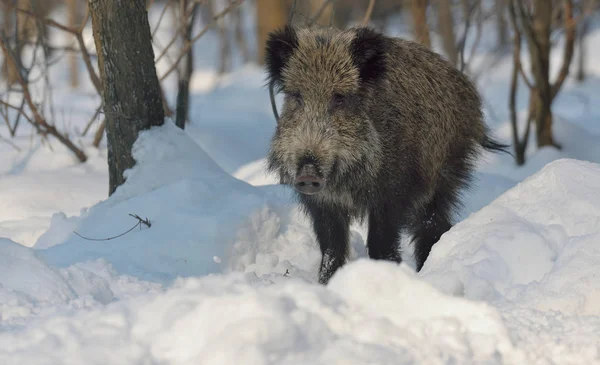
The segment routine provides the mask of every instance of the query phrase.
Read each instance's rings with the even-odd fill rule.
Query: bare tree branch
[[[78,42],[80,50],[81,50],[83,59],[89,74],[92,83],[99,94],[100,94],[101,86],[100,80],[92,65],[91,58],[83,39],[82,32],[89,18],[89,8],[86,6],[86,15],[83,22],[77,29],[66,26],[48,18],[43,18],[39,19],[37,15],[25,9],[15,8],[15,10],[35,19],[38,19],[46,24],[69,33],[75,36]]]
[[[27,84],[20,73],[17,71],[17,80],[21,87],[25,99],[29,108],[33,114],[35,124],[42,128],[43,132],[53,135],[62,143],[74,153],[81,162],[84,162],[88,159],[84,152],[73,143],[70,139],[59,132],[54,125],[49,124],[43,116],[39,112],[31,97]],[[5,38],[3,34],[0,35],[0,47],[2,50],[8,63],[17,68],[14,58],[9,53],[5,43]]]
[[[564,10],[565,44],[563,60],[557,79],[551,87],[551,97],[553,100],[558,93],[568,75],[573,56],[576,32],[576,25],[573,21],[573,4],[572,0],[564,0]]]
[[[152,39],[155,39],[156,32],[157,32],[168,9],[174,0],[167,0],[160,14],[156,25],[154,29],[151,34]]]
[[[468,5],[470,4],[464,0],[463,4],[464,24],[464,30],[461,39],[458,44],[459,61],[459,65],[458,69],[462,72],[464,72],[466,67],[465,55],[466,41],[469,30],[471,24],[472,16],[475,10],[475,4]]]
[[[218,20],[224,16],[230,11],[235,8],[241,5],[245,0],[232,0],[230,4],[224,9],[220,12],[214,15],[210,23],[205,26],[198,34],[191,39],[189,43],[184,46],[173,64],[159,79],[161,82],[173,72],[177,67],[182,58],[185,56],[195,42],[203,36]]]
[[[85,136],[88,132],[94,122],[97,118],[101,111],[103,106],[103,104],[101,103],[96,110],[94,114],[86,126],[82,133],[82,136]]]
[[[297,0],[294,0],[291,7],[290,13],[288,19],[288,23],[292,23],[294,16],[296,12],[297,4]]]
[[[322,15],[328,5],[333,3],[337,0],[324,0],[323,3],[313,16],[313,17],[309,19],[306,23],[307,26],[311,26],[315,24]]]
[[[366,26],[369,23],[373,10],[375,4],[375,0],[370,0],[368,7],[362,22],[362,25]]]

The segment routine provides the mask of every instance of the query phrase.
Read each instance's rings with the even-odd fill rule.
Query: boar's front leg
[[[340,267],[346,262],[348,251],[349,227],[349,221],[348,214],[340,210],[314,203],[312,204],[306,204],[307,211],[312,220],[312,225],[318,241],[321,250],[322,256],[319,272],[319,283],[326,284],[334,273]]]
[[[387,205],[382,205],[373,208],[369,213],[369,221],[367,242],[368,254],[371,259],[382,260],[388,260],[397,262],[401,262],[401,254],[399,249],[400,241],[401,218],[396,209],[392,209]]]

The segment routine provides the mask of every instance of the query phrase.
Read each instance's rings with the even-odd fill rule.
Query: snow
[[[378,264],[362,260],[343,269],[326,288],[291,279],[283,283],[266,285],[239,274],[186,280],[158,296],[147,296],[111,304],[98,311],[80,312],[71,316],[58,316],[38,324],[36,333],[0,334],[2,346],[14,349],[9,360],[18,358],[23,363],[37,364],[120,363],[227,364],[237,363],[270,364],[330,363],[363,364],[374,360],[380,364],[396,363],[419,364],[436,355],[440,357],[436,363],[475,361],[497,363],[505,356],[511,358],[516,356],[500,317],[491,306],[444,295],[416,277],[410,269],[390,264]],[[422,299],[445,304],[445,306],[422,306]],[[427,341],[423,341],[423,335],[436,327],[442,330],[431,333]]]
[[[63,267],[79,262],[101,258],[108,259],[117,271],[144,279],[162,282],[173,280],[177,275],[194,276],[205,275],[219,270],[220,265],[213,260],[213,256],[223,256],[227,246],[223,244],[230,226],[248,216],[253,209],[264,204],[265,198],[260,190],[233,178],[218,167],[186,134],[169,121],[165,126],[142,133],[134,147],[133,155],[140,167],[126,172],[127,182],[108,199],[94,206],[81,216],[57,219],[47,232],[40,239],[36,248],[47,248],[39,253],[50,264]],[[108,238],[126,231],[138,222],[128,214],[137,214],[151,223],[150,229],[144,226],[128,234],[127,238],[104,241],[89,241],[75,235],[74,231],[87,238]]]
[[[0,360],[4,363],[75,364],[79,363],[266,364],[326,363],[362,364],[377,359],[377,363],[485,363],[494,364],[597,363],[600,358],[600,285],[598,281],[600,222],[600,165],[571,159],[557,159],[445,233],[418,276],[409,266],[364,259],[364,236],[355,230],[352,236],[353,260],[334,276],[327,287],[317,285],[315,276],[319,255],[309,225],[297,210],[284,203],[288,195],[277,187],[256,188],[228,175],[208,159],[186,134],[169,123],[142,133],[134,149],[138,165],[128,172],[128,180],[112,197],[94,206],[81,217],[55,219],[48,234],[60,237],[52,230],[75,229],[91,235],[119,228],[125,213],[134,208],[152,215],[152,227],[134,231],[126,238],[89,243],[75,235],[34,250],[7,240],[0,241],[2,287],[1,292]]]
[[[352,225],[350,240],[350,262],[337,272],[326,287],[316,283],[320,253],[308,220],[297,207],[288,188],[277,186],[277,176],[266,174],[264,158],[274,123],[262,72],[257,66],[245,65],[220,78],[215,75],[216,34],[209,31],[196,48],[196,73],[191,82],[192,98],[191,121],[183,132],[170,122],[141,133],[133,152],[137,166],[126,172],[127,182],[107,198],[106,145],[91,147],[92,136],[77,136],[94,113],[98,100],[85,76],[81,88],[73,91],[65,85],[66,65],[58,65],[50,75],[55,84],[53,97],[59,111],[54,121],[69,132],[90,158],[82,165],[54,139],[40,140],[26,124],[12,141],[20,150],[0,140],[0,364],[368,364],[600,364],[600,151],[599,106],[592,102],[600,89],[598,64],[589,63],[589,79],[582,85],[569,80],[556,101],[554,129],[563,150],[536,149],[534,138],[529,144],[527,165],[517,168],[510,156],[487,154],[478,166],[476,187],[467,193],[457,224],[436,243],[420,274],[414,273],[409,237],[403,237],[403,265],[368,260],[365,252],[366,226]],[[499,138],[511,141],[506,100],[510,58],[508,54],[491,70],[481,73],[478,83],[487,103],[488,120]],[[600,30],[588,37],[590,61],[600,56],[593,45],[600,43]],[[150,219],[151,227],[141,225],[119,238],[94,241],[119,235],[139,223],[131,214]],[[159,30],[157,44],[167,44],[170,34]],[[521,116],[526,110],[526,94],[518,96]],[[161,60],[157,69],[161,75],[171,64]],[[174,99],[173,83],[167,82],[166,95]],[[151,24],[156,24],[158,11],[150,11]],[[553,71],[561,57],[553,53]],[[93,44],[89,28],[83,37]],[[2,125],[0,135],[7,139],[7,129]],[[475,60],[485,64],[483,51]],[[170,27],[167,15],[163,28]]]

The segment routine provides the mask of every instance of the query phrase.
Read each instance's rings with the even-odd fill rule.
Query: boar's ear
[[[384,76],[386,69],[385,55],[386,39],[384,35],[368,27],[356,28],[355,37],[352,41],[350,48],[354,63],[359,71],[359,75],[361,83],[374,84]]]
[[[280,88],[281,84],[281,77],[282,71],[293,52],[298,46],[298,40],[296,32],[290,25],[286,25],[283,29],[277,30],[270,33],[266,43],[266,47],[265,62],[267,70],[269,82],[273,83]]]

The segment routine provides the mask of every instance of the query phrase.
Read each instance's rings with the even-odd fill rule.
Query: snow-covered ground
[[[518,169],[508,156],[488,155],[478,168],[478,186],[467,194],[459,223],[440,239],[419,275],[413,272],[410,246],[405,247],[405,264],[368,261],[364,253],[365,226],[354,226],[351,234],[352,262],[340,270],[326,287],[315,283],[320,255],[308,222],[292,203],[290,192],[264,173],[264,156],[274,124],[262,71],[254,65],[241,66],[218,81],[214,74],[216,38],[211,32],[197,44],[197,71],[192,82],[192,122],[183,132],[169,123],[143,133],[133,149],[137,164],[128,174],[128,181],[107,199],[106,148],[91,148],[91,136],[76,137],[96,110],[98,100],[86,78],[80,90],[70,90],[64,81],[66,66],[58,65],[52,75],[57,124],[85,147],[90,159],[81,165],[56,141],[43,142],[23,124],[18,137],[11,140],[20,150],[0,140],[0,360],[0,364],[519,364],[600,364],[600,127],[600,105],[594,101],[600,93],[600,65],[589,62],[589,79],[581,85],[570,80],[557,100],[555,130],[563,151],[529,149],[527,166]],[[489,123],[502,139],[510,140],[507,105],[509,56],[477,80],[488,106]],[[121,234],[138,222],[129,213],[149,219],[151,224],[109,241],[91,241],[79,237],[105,238]],[[600,30],[588,37],[590,61],[600,57]],[[159,32],[158,44],[167,44],[170,35]],[[525,112],[527,94],[522,93],[518,106]],[[151,24],[155,24],[160,13],[151,11]],[[169,65],[163,62],[157,67],[160,75]],[[7,138],[7,129],[2,125],[0,136]],[[174,98],[172,84],[166,90]]]

